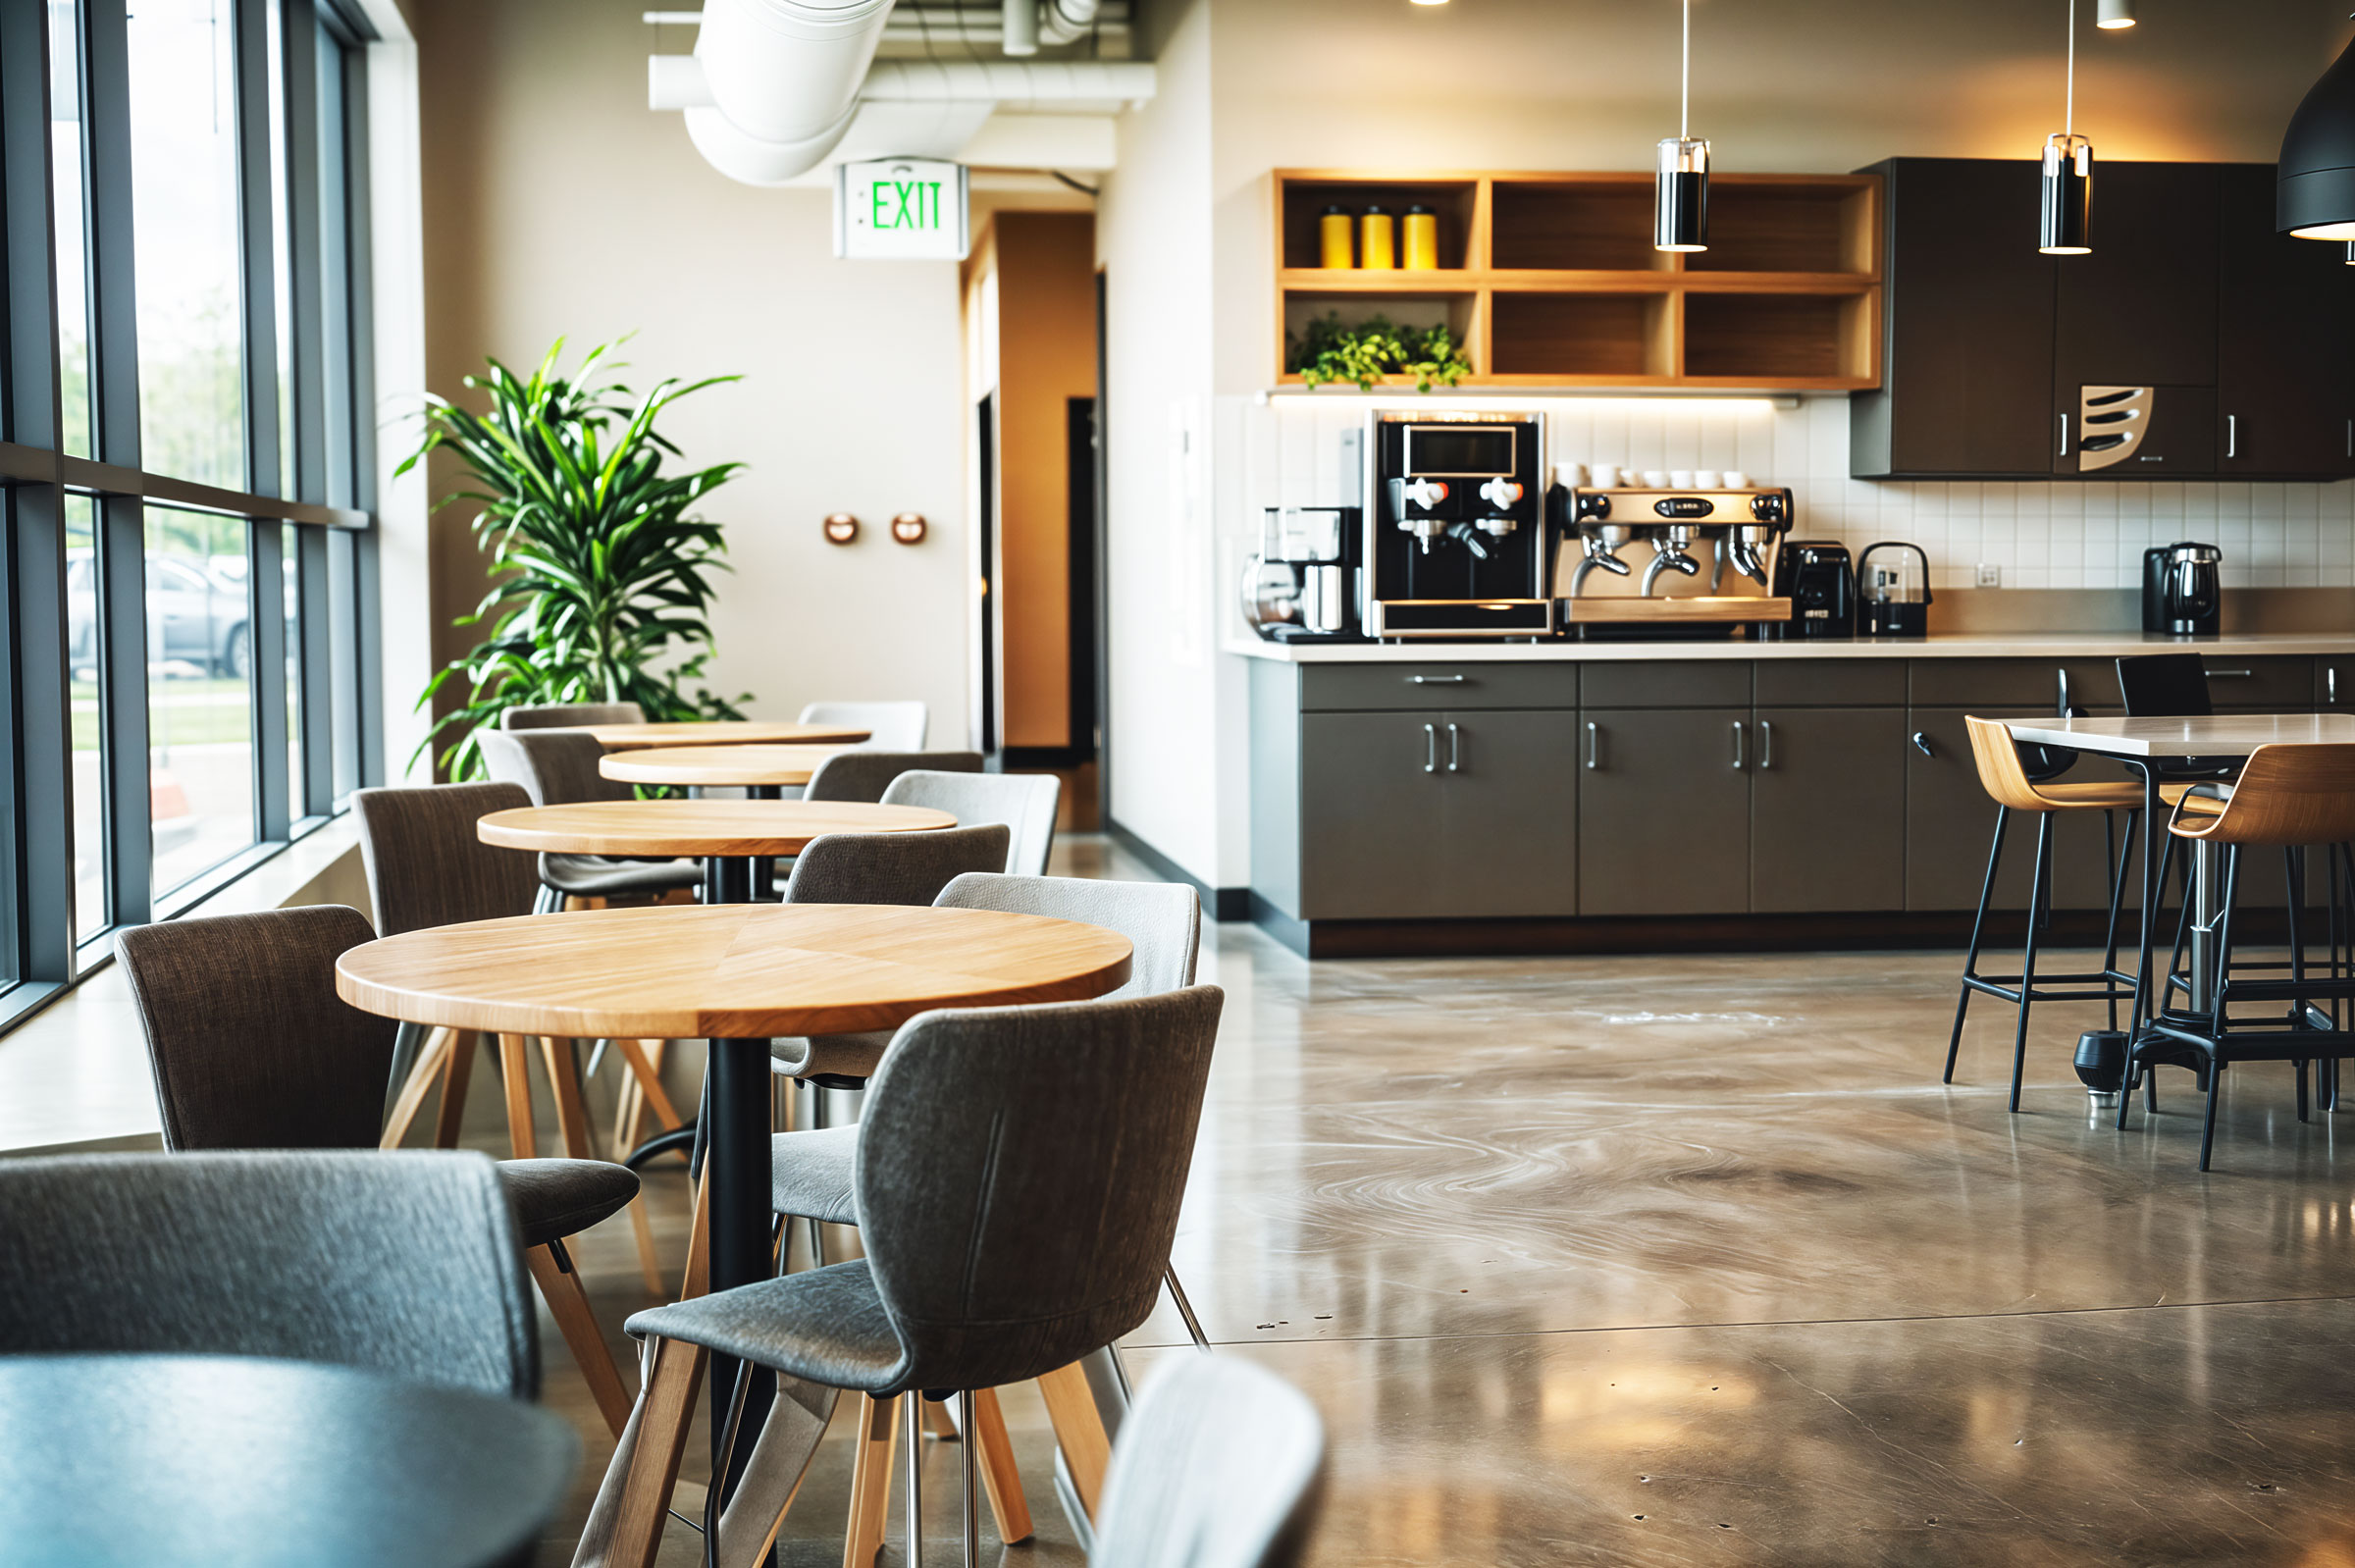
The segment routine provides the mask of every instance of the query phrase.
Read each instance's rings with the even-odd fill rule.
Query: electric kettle
[[[2221,632],[2221,550],[2213,545],[2185,541],[2147,549],[2144,554],[2143,630],[2152,635],[2212,636]]]
[[[1933,599],[1926,552],[1915,544],[1884,541],[1866,548],[1857,559],[1857,572],[1860,582],[1860,631],[1867,637],[1922,638],[1927,635],[1927,609]],[[1915,560],[1876,566],[1870,564],[1875,553],[1882,551],[1910,551]]]

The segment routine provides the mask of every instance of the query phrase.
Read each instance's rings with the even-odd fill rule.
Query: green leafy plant
[[[613,378],[622,365],[605,361],[611,343],[593,349],[569,378],[557,372],[562,339],[527,379],[491,359],[489,374],[464,381],[489,398],[488,414],[478,415],[444,398],[429,397],[422,444],[400,466],[403,473],[445,446],[463,460],[473,484],[436,503],[468,500],[480,506],[471,526],[496,579],[479,606],[455,625],[489,624],[489,634],[466,656],[436,673],[418,702],[424,707],[452,683],[464,682],[467,701],[436,722],[421,749],[445,745],[439,758],[453,778],[479,777],[484,770],[475,736],[511,706],[551,703],[635,701],[652,720],[742,717],[737,705],[699,684],[714,647],[706,615],[725,549],[718,524],[691,515],[698,503],[744,465],[728,462],[687,472],[663,471],[679,449],[655,431],[655,420],[681,396],[738,377],[662,381],[641,397]]]
[[[1415,377],[1417,392],[1427,393],[1436,386],[1456,386],[1471,368],[1468,356],[1444,324],[1427,327],[1397,326],[1380,314],[1354,324],[1344,324],[1335,312],[1308,322],[1304,333],[1291,338],[1290,367],[1310,387],[1350,382],[1369,392],[1386,374]]]

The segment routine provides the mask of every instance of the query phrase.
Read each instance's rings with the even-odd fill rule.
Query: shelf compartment
[[[1671,293],[1518,292],[1499,290],[1492,297],[1492,345],[1490,369],[1498,376],[1599,377],[1648,380],[1676,375],[1677,297]]]
[[[1478,337],[1480,296],[1470,289],[1447,292],[1426,292],[1403,294],[1287,290],[1283,297],[1283,382],[1298,382],[1298,372],[1291,367],[1294,348],[1311,321],[1334,314],[1346,325],[1357,325],[1379,315],[1401,327],[1447,326],[1459,345],[1473,358],[1474,371],[1481,370]]]
[[[1695,291],[1684,296],[1683,376],[1762,385],[1869,385],[1875,377],[1872,312],[1873,296],[1864,291],[1834,295],[1784,292],[1760,294]]]
[[[1794,180],[1719,177],[1711,182],[1708,217],[1709,249],[1685,256],[1687,272],[1810,273],[1867,277],[1877,273],[1874,187],[1869,177],[1841,182],[1827,177]]]
[[[1560,272],[1672,272],[1676,257],[1652,248],[1652,187],[1648,179],[1600,181],[1496,181],[1492,187],[1492,266],[1498,269]]]
[[[1440,272],[1472,267],[1478,186],[1476,180],[1349,180],[1285,178],[1280,181],[1282,267],[1286,270],[1305,269],[1338,277],[1343,269],[1322,269],[1319,221],[1328,205],[1340,205],[1355,221],[1369,205],[1381,205],[1400,223],[1395,249],[1403,256],[1403,220],[1407,207],[1418,204],[1431,208],[1438,219]],[[1406,276],[1425,277],[1431,273],[1419,272]]]

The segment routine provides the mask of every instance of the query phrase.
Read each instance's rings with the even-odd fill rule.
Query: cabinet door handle
[[[1771,721],[1759,720],[1760,741],[1759,771],[1772,770],[1773,730]]]
[[[1461,673],[1445,675],[1436,675],[1418,674],[1408,677],[1411,683],[1421,685],[1433,685],[1465,684],[1468,678]]]
[[[1446,726],[1449,743],[1448,762],[1446,770],[1451,773],[1460,771],[1460,728],[1455,722],[1449,722]]]
[[[2059,417],[2060,441],[2058,455],[2065,458],[2069,454],[2069,440],[2068,415],[2063,412]]]
[[[2226,458],[2233,458],[2237,457],[2237,415],[2227,414],[2227,438]]]
[[[1586,725],[1586,749],[1585,767],[1590,770],[1599,770],[1599,728],[1597,723],[1590,720]]]
[[[2327,703],[2333,706],[2337,704],[2336,683],[2336,666],[2332,665],[2326,668],[2326,681]]]
[[[2067,717],[2069,713],[2069,686],[2068,673],[2065,665],[2057,668],[2058,695],[2057,712],[2063,717]]]
[[[1745,734],[1746,724],[1742,721],[1734,721],[1731,726],[1732,734],[1732,765],[1735,770],[1743,770],[1745,766]]]
[[[2255,672],[2251,669],[2210,669],[2205,672],[2208,679],[2244,679],[2253,678]]]
[[[1925,758],[1935,758],[1936,755],[1930,740],[1926,733],[1916,731],[1910,738],[1912,746]]]
[[[1422,727],[1426,740],[1426,755],[1423,769],[1427,774],[1437,772],[1436,725],[1426,722]]]

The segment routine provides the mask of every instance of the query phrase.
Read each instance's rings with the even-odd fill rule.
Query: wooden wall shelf
[[[1474,366],[1465,386],[1854,392],[1881,385],[1881,185],[1877,176],[1715,175],[1710,182],[1710,250],[1681,255],[1651,249],[1651,177],[1647,173],[1421,173],[1279,170],[1275,174],[1280,386],[1301,383],[1289,366],[1292,341],[1308,321],[1334,311],[1348,321],[1381,313],[1402,323],[1447,322],[1465,343]],[[1396,214],[1417,203],[1439,215],[1440,268],[1422,271],[1327,269],[1319,266],[1318,219],[1329,206],[1382,206]]]

